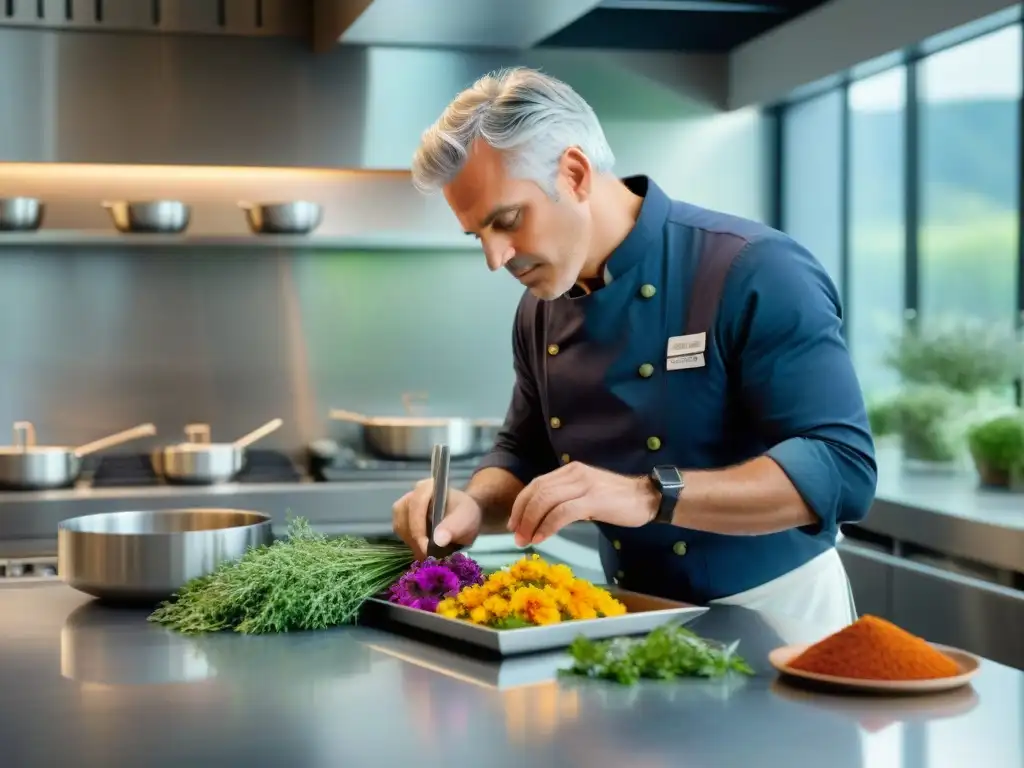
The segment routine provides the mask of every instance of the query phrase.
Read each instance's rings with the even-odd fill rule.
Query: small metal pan
[[[168,482],[176,484],[207,485],[231,481],[244,466],[247,447],[282,427],[283,420],[276,418],[231,443],[210,443],[210,427],[206,424],[188,424],[185,429],[188,441],[156,450],[151,455],[151,461],[154,471]]]
[[[68,487],[74,484],[80,475],[82,467],[82,457],[138,438],[155,435],[157,430],[153,424],[143,424],[77,447],[37,445],[35,427],[30,421],[20,421],[13,424],[14,445],[0,447],[0,487],[15,490],[44,490]]]

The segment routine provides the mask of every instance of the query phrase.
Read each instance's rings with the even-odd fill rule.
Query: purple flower
[[[445,565],[433,561],[425,563],[408,571],[391,589],[390,602],[431,611],[435,610],[440,599],[458,594],[460,583],[456,574]]]
[[[404,575],[390,588],[389,602],[433,612],[442,598],[455,596],[463,588],[472,584],[479,584],[483,582],[483,575],[477,563],[470,558],[460,553],[456,553],[442,561],[430,558],[414,563]]]
[[[446,565],[455,573],[459,580],[461,587],[478,584],[482,584],[484,580],[481,569],[477,563],[472,559],[460,552],[456,552],[446,559]]]
[[[447,596],[458,591],[460,587],[459,578],[450,568],[444,565],[439,564],[422,567],[412,575],[412,579],[422,594],[431,595]]]

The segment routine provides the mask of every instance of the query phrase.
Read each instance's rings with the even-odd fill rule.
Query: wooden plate
[[[936,644],[931,644],[935,649],[942,652],[957,662],[961,673],[952,677],[934,679],[902,681],[870,680],[821,674],[795,669],[788,666],[789,662],[805,650],[810,645],[791,645],[777,648],[769,653],[769,663],[782,674],[843,689],[882,693],[923,693],[950,690],[968,684],[980,669],[981,659],[974,655],[958,649]]]

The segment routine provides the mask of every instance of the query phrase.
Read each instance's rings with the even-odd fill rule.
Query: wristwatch
[[[680,495],[685,486],[684,478],[676,466],[655,466],[650,474],[650,480],[654,488],[660,495],[659,509],[651,522],[668,524],[672,522],[674,511]]]

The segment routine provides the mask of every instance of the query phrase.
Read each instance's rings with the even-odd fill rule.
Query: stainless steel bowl
[[[221,562],[238,559],[250,548],[273,542],[271,518],[263,513],[242,510],[197,508],[153,511],[125,511],[82,516],[62,521],[58,527],[58,572],[68,586],[110,602],[153,604],[169,597],[190,580],[212,573]]]
[[[11,198],[0,198],[0,231],[35,231],[41,227],[45,211],[45,206],[39,199],[23,197],[13,197]]]
[[[133,202],[126,201],[104,202],[102,206],[109,211],[114,225],[119,231],[127,233],[180,233],[186,230],[190,224],[191,210],[190,206],[180,201],[168,200]]]
[[[252,232],[259,234],[308,234],[317,228],[322,222],[323,210],[319,204],[306,201],[292,201],[294,202],[254,204],[239,202],[239,206],[245,210],[247,222]]]

